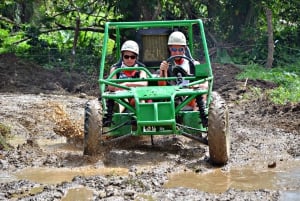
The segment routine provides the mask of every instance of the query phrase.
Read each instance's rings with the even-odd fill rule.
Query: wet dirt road
[[[0,150],[0,200],[217,200],[297,200],[300,196],[300,144],[299,131],[292,126],[288,127],[284,124],[279,125],[273,119],[272,115],[262,115],[250,106],[255,104],[243,103],[229,100],[231,136],[231,159],[224,167],[212,167],[208,160],[208,147],[181,137],[175,139],[171,137],[155,138],[156,146],[152,147],[147,140],[143,146],[136,146],[129,148],[116,147],[103,156],[95,157],[82,156],[82,144],[83,110],[85,102],[91,97],[76,95],[16,94],[2,93],[0,97],[0,123],[9,125],[12,131],[8,141],[13,147],[9,150]]]
[[[83,108],[86,101],[98,95],[97,76],[86,77],[88,75],[46,69],[27,61],[22,60],[11,54],[2,54],[0,58],[1,79],[0,94],[0,124],[12,129],[7,141],[13,146],[8,150],[0,149],[0,200],[114,200],[234,200],[238,201],[243,200],[299,200],[300,194],[299,164],[300,150],[300,104],[275,105],[266,100],[263,90],[273,88],[274,84],[259,80],[246,82],[234,78],[241,71],[232,65],[212,64],[214,76],[214,90],[219,92],[228,104],[230,113],[231,141],[231,158],[225,167],[214,167],[209,164],[208,147],[183,138],[166,137],[162,139],[156,138],[154,148],[146,141],[144,145],[130,148],[116,147],[106,154],[96,157],[83,156],[82,151]],[[253,93],[253,87],[261,88],[262,94]],[[80,91],[94,96],[86,96]]]

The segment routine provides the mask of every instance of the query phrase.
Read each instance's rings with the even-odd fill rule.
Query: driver
[[[170,34],[170,35],[168,39],[168,49],[170,53],[170,56],[179,56],[183,56],[188,57],[186,52],[187,48],[187,43],[185,35],[181,32],[179,31],[175,31]],[[167,77],[171,75],[171,70],[172,65],[175,65],[181,67],[185,71],[187,75],[190,75],[192,71],[190,66],[192,66],[191,61],[181,57],[175,58],[173,64],[170,64],[165,60],[161,62],[160,67],[160,77]],[[198,97],[189,103],[188,106],[189,106],[195,111],[199,110],[200,112],[200,116],[202,120],[204,126],[207,126],[207,118],[204,112],[204,110],[206,103],[206,95],[203,95]],[[207,81],[203,83],[192,87],[196,88],[199,88],[208,89],[208,83]],[[161,86],[167,85],[167,81],[160,81],[157,83]],[[193,60],[194,65],[199,64],[199,62]]]
[[[168,40],[168,49],[170,53],[170,56],[175,56],[177,55],[181,56],[185,56],[186,44],[186,39],[185,35],[182,32],[176,31],[172,33],[171,33]],[[187,74],[190,74],[190,65],[188,60],[183,58],[175,58],[174,61],[177,66],[179,66],[185,70]],[[161,62],[160,67],[160,77],[168,77],[168,72],[169,64],[165,60]],[[166,85],[166,81],[165,84],[161,83],[163,84],[161,85]]]
[[[171,56],[183,56],[188,57],[186,54],[187,44],[185,35],[182,32],[178,31],[173,31],[175,32],[171,33],[168,39],[168,48]],[[174,63],[175,65],[180,67],[185,70],[185,71],[189,76],[191,73],[191,66],[190,61],[181,57],[176,58],[176,57],[174,59]],[[170,68],[169,70],[170,64],[166,61],[165,60],[161,62],[160,67],[160,77],[166,77],[170,76]],[[206,89],[208,88],[208,82],[205,82],[201,84],[193,87],[197,87],[201,88]],[[161,85],[165,85],[168,83],[165,81],[159,81],[158,85],[163,86]],[[199,62],[194,60],[193,59],[194,65],[199,64]]]

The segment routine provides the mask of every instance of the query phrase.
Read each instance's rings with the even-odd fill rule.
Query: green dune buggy
[[[155,135],[181,135],[198,141],[209,146],[210,161],[214,164],[223,165],[228,162],[230,151],[230,139],[228,110],[225,102],[217,92],[212,91],[213,85],[213,77],[203,24],[199,18],[195,20],[160,21],[120,22],[106,22],[105,27],[99,76],[100,97],[96,100],[88,101],[85,108],[84,133],[84,155],[95,155],[101,146],[111,142],[131,136],[150,136],[152,140]],[[160,61],[168,59],[167,41],[169,34],[175,30],[180,30],[187,36],[188,46],[186,59],[191,61],[196,58],[201,63],[195,65],[191,74],[187,75],[181,72],[180,67],[174,67],[172,76],[163,79],[157,75]],[[125,38],[137,41],[140,46],[140,55],[139,59],[146,67],[119,68],[109,75],[109,66],[107,64],[110,38],[114,38],[117,58],[121,58],[120,47]],[[126,79],[126,82],[148,81],[148,85],[144,87],[127,87],[119,84],[125,80],[119,79],[113,79],[114,75],[123,70],[132,70],[143,71],[147,74],[147,78],[134,78]],[[193,110],[186,108],[187,104],[195,99],[199,110]],[[107,90],[108,84],[123,89],[114,93]],[[198,85],[208,81],[208,89],[194,88],[193,86]],[[174,82],[178,84],[173,85],[159,86],[158,81]],[[116,108],[119,104],[126,108],[125,112],[120,113]],[[131,99],[135,101],[135,105],[129,104]],[[205,94],[207,98],[205,103],[202,98]],[[171,61],[175,58],[170,57],[167,61]]]

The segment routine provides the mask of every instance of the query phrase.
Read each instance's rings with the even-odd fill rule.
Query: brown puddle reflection
[[[224,172],[219,169],[216,169],[208,173],[200,173],[188,172],[170,175],[169,180],[164,187],[169,188],[183,187],[192,188],[207,192],[214,193],[220,193],[224,192],[230,188],[238,189],[248,191],[263,189],[277,190],[296,189],[298,192],[298,197],[300,194],[300,161],[296,160],[291,164],[287,162],[282,162],[281,164],[277,164],[277,168],[271,168],[255,166],[251,167],[236,168],[232,168],[229,172]]]
[[[36,141],[40,148],[41,148],[48,151],[60,151],[58,150],[67,151],[81,151],[82,148],[80,147],[76,147],[75,145],[67,143],[67,139],[64,137],[58,137],[55,139],[47,139],[43,138],[41,139],[37,139]],[[19,145],[25,144],[28,138],[27,136],[17,135],[15,135],[7,140],[8,143],[13,146],[16,147]]]
[[[69,182],[76,176],[84,176],[107,175],[127,175],[128,173],[128,169],[124,168],[99,168],[85,167],[82,167],[78,168],[71,168],[73,169],[67,168],[28,168],[21,170],[13,175],[19,179],[24,179],[44,184],[58,184],[65,181]]]

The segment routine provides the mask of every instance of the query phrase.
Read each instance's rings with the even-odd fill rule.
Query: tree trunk
[[[80,19],[78,16],[76,19],[76,23],[74,33],[73,45],[72,50],[72,54],[71,69],[73,69],[75,64],[76,53],[76,49],[79,36],[80,32]]]
[[[272,68],[272,66],[274,58],[273,59],[274,51],[274,44],[273,35],[272,18],[272,11],[268,8],[266,8],[266,13],[268,29],[268,54],[266,66],[268,68]]]
[[[74,33],[73,46],[72,51],[72,55],[75,55],[76,51],[77,44],[79,36],[80,28],[80,19],[78,16],[76,19],[76,23]]]
[[[161,12],[161,4],[160,0],[145,1],[141,0],[142,1],[138,1],[136,5],[140,9],[136,9],[140,11],[140,15],[139,13],[140,18],[137,20],[142,20],[146,21],[157,20],[158,16]]]
[[[207,4],[208,13],[208,17],[209,19],[213,19],[218,15],[220,11],[219,12],[219,8],[220,10],[219,5],[217,0],[209,0],[211,1],[207,1],[207,2],[206,6]]]

